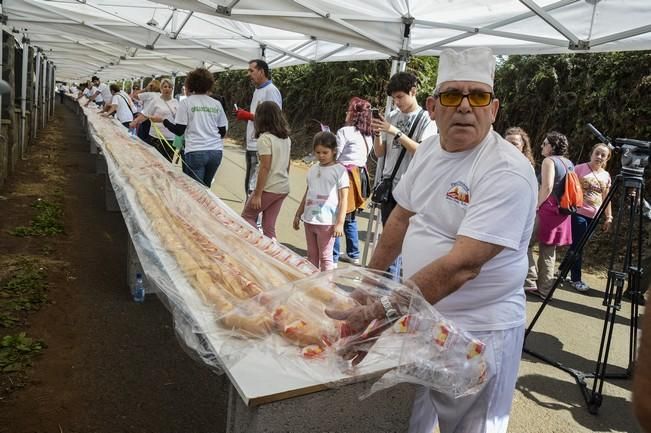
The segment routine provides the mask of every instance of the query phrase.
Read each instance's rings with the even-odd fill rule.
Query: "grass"
[[[5,336],[0,339],[0,370],[3,374],[21,372],[32,364],[33,358],[41,353],[46,346],[44,342],[28,337],[24,332],[14,335],[9,335]]]
[[[20,237],[37,236],[53,236],[64,232],[63,217],[63,209],[61,205],[56,203],[52,203],[42,199],[38,199],[32,206],[37,209],[37,213],[31,222],[30,226],[19,226],[9,231],[9,234]]]
[[[25,259],[18,262],[3,281],[0,281],[0,327],[13,327],[21,322],[23,313],[28,311],[40,309],[41,305],[47,301],[47,280],[45,272],[42,266],[37,262]]]

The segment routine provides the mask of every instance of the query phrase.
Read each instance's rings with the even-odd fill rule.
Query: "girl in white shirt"
[[[306,237],[308,260],[323,271],[334,268],[332,253],[333,249],[334,238],[342,236],[347,204],[347,199],[349,184],[348,174],[344,166],[336,162],[337,146],[337,139],[335,135],[329,132],[321,132],[316,134],[313,141],[315,154],[319,162],[308,170],[307,177],[307,189],[296,213],[293,225],[295,230],[300,229],[300,221],[304,221]]]

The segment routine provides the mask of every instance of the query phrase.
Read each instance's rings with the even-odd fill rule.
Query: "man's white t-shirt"
[[[219,127],[228,127],[228,121],[221,104],[216,100],[206,95],[192,95],[180,102],[175,119],[175,123],[187,126],[185,132],[185,152],[201,151],[208,150],[223,150],[223,140],[219,133]]]
[[[359,167],[365,166],[369,154],[372,149],[373,143],[373,137],[364,137],[360,131],[353,126],[346,126],[339,129],[336,134],[337,140],[337,161],[345,166],[352,165]]]
[[[249,111],[255,114],[255,111],[259,103],[266,101],[274,101],[282,110],[282,97],[280,92],[276,86],[270,80],[255,90],[252,97],[251,105]],[[246,133],[247,151],[257,151],[257,141],[255,137],[255,127],[253,121],[248,121],[247,126]]]
[[[323,166],[316,164],[309,169],[307,175],[307,183],[308,187],[302,220],[306,223],[318,225],[332,225],[336,224],[337,210],[339,203],[338,191],[341,189],[349,187],[349,181],[346,168],[340,164],[335,164],[328,166]]]
[[[179,105],[178,101],[174,99],[164,100],[160,97],[150,99],[145,110],[144,108],[142,112],[145,116],[159,116],[172,122],[174,122]],[[170,131],[161,123],[155,123],[161,133],[168,141],[175,139],[175,134]],[[152,126],[149,133],[153,138],[159,138],[155,128]]]
[[[95,103],[99,103],[104,102],[104,99],[101,92],[97,95],[94,100]],[[98,88],[95,86],[94,85],[91,89],[90,98],[98,92]],[[110,97],[106,100],[109,101],[111,100],[111,97]]]
[[[82,93],[86,98],[90,98],[94,93],[93,88],[85,88]]]
[[[389,178],[398,160],[403,147],[397,139],[392,134],[385,134],[385,146],[386,150],[383,165],[382,178]],[[404,113],[399,110],[394,110],[388,115],[387,120],[390,124],[398,128],[404,135],[408,135],[411,129],[413,123],[422,109],[419,106],[414,112]],[[412,136],[413,140],[420,143],[437,133],[437,128],[435,122],[431,120],[427,111],[425,110]],[[393,183],[394,189],[409,166],[413,157],[411,152],[406,151],[400,166],[394,178]]]
[[[262,133],[258,139],[258,155],[271,155],[271,165],[263,191],[279,194],[288,194],[290,190],[288,172],[290,157],[291,142],[290,138],[282,139],[270,133]]]
[[[133,121],[133,107],[130,107],[131,101],[129,96],[123,91],[121,91],[112,96],[111,105],[117,106],[115,117],[117,118],[120,123],[129,122]]]
[[[101,93],[101,99],[106,102],[107,101],[111,101],[112,99],[112,94],[108,85],[104,83],[100,83],[95,89]]]
[[[416,152],[410,167],[393,193],[398,205],[416,214],[410,218],[402,249],[404,276],[408,278],[421,269],[450,251],[458,235],[502,246],[503,250],[484,265],[476,278],[467,282],[459,289],[435,304],[436,309],[468,331],[502,330],[523,325],[525,321],[525,298],[523,286],[528,267],[527,250],[534,223],[537,192],[537,182],[531,164],[515,147],[491,130],[485,139],[473,150],[449,153],[441,148],[438,135],[423,142]]]

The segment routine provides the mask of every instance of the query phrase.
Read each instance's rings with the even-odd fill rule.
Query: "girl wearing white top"
[[[289,192],[289,183],[290,149],[289,126],[279,106],[274,101],[265,101],[258,105],[256,109],[254,122],[255,126],[255,136],[257,140],[257,151],[260,162],[255,189],[250,195],[241,216],[256,228],[258,216],[262,213],[262,229],[265,236],[275,239],[275,223],[283,202]]]
[[[345,167],[336,162],[337,140],[336,136],[329,132],[321,132],[314,135],[314,152],[320,164],[312,166],[307,173],[307,189],[296,213],[293,226],[296,231],[300,228],[300,221],[303,220],[305,226],[308,260],[323,271],[334,268],[332,257],[334,238],[342,236],[345,216],[349,183],[348,175]]]
[[[120,88],[117,84],[111,84],[110,89],[112,96],[110,103],[110,105],[105,113],[102,113],[103,116],[109,116],[115,113],[115,116],[119,122],[123,124],[127,128],[129,128],[129,124],[133,121],[133,105],[129,96],[123,91]]]
[[[154,93],[150,93],[154,96],[149,99],[143,110],[132,123],[130,127],[136,127],[149,118],[161,118],[173,122],[177,113],[179,102],[172,98],[173,86],[172,82],[165,78],[161,80],[160,90],[160,94]],[[174,152],[172,146],[175,136],[175,134],[166,128],[162,122],[155,122],[149,129],[148,134],[145,141],[157,149],[167,160],[171,162]]]

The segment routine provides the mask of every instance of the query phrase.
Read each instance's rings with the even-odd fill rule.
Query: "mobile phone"
[[[372,117],[375,118],[379,119],[380,118],[379,109],[377,108],[371,108]]]
[[[238,110],[238,105],[236,104],[234,104],[234,109],[237,110]]]

